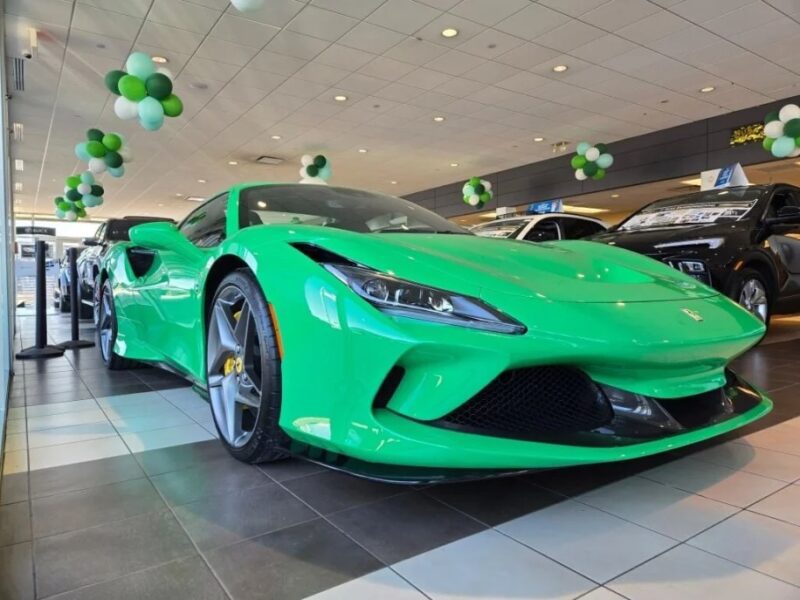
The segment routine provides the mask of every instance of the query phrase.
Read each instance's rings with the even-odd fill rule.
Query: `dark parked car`
[[[81,252],[77,260],[79,293],[82,305],[81,318],[91,318],[93,314],[93,309],[95,289],[95,280],[99,272],[100,262],[110,246],[121,241],[129,241],[129,230],[136,225],[149,222],[163,221],[175,223],[173,219],[166,218],[139,216],[126,216],[122,218],[110,219],[101,225],[93,238],[86,238],[82,241],[87,248]]]
[[[771,184],[703,191],[656,201],[644,207],[607,232],[594,236],[592,240],[636,251],[666,263],[726,294],[767,324],[772,314],[783,314],[800,310],[800,188],[786,184]]]
[[[58,271],[53,291],[53,303],[55,308],[62,313],[69,313],[71,309],[69,282],[69,265],[67,252],[58,263]]]

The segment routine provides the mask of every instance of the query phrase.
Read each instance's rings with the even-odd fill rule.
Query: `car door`
[[[768,245],[782,264],[789,277],[782,291],[782,295],[787,296],[800,295],[800,223],[785,223],[787,224],[771,225],[769,229]],[[781,208],[788,206],[800,207],[800,199],[796,190],[791,188],[777,188],[770,199],[769,204],[764,215],[765,218],[776,217]]]
[[[526,241],[534,242],[553,241],[562,239],[562,233],[556,217],[547,217],[539,220],[526,232],[523,238]]]

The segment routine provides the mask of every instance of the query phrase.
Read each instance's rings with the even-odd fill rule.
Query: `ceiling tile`
[[[674,3],[668,8],[673,12],[693,23],[701,23],[707,20],[715,18],[726,13],[737,9],[753,1],[754,0],[686,0]]]
[[[353,73],[338,83],[338,87],[347,90],[359,92],[365,94],[373,94],[387,85],[387,82],[384,80],[368,76],[361,73]]]
[[[15,15],[36,21],[65,27],[69,26],[71,15],[72,17],[72,2],[64,0],[5,0],[5,12],[9,14]]]
[[[388,0],[366,18],[368,22],[410,35],[416,32],[434,19],[439,16],[440,11],[413,0]]]
[[[606,35],[606,32],[600,29],[576,20],[572,20],[548,32],[538,36],[536,39],[537,44],[564,52],[567,52]]]
[[[160,46],[168,50],[190,55],[196,51],[203,39],[203,35],[188,31],[164,25],[157,24],[147,20],[142,27],[137,40],[140,43],[155,46]]]
[[[379,7],[385,0],[312,0],[311,4],[355,18],[362,19]]]
[[[349,47],[354,48],[375,54],[381,54],[400,42],[407,38],[405,35],[382,27],[365,22],[361,22],[339,39],[338,43]]]
[[[490,3],[485,0],[462,0],[450,10],[451,13],[463,17],[490,27],[529,5],[529,0],[492,0]]]
[[[536,90],[540,87],[549,83],[548,79],[526,71],[522,71],[495,84],[498,88],[534,95]]]
[[[369,53],[337,44],[333,44],[327,49],[322,52],[314,61],[349,71],[355,71],[370,61],[375,56]]]
[[[460,98],[469,98],[472,94],[485,87],[485,84],[479,81],[474,81],[469,79],[459,78],[454,78],[441,84],[437,89],[439,92]],[[503,67],[505,65],[494,65]]]
[[[158,23],[203,34],[207,33],[221,15],[221,11],[208,8],[182,0],[155,0],[147,16],[148,20]]]
[[[211,31],[211,36],[226,41],[256,48],[263,48],[280,30],[276,27],[253,21],[229,14],[224,14]]]
[[[703,26],[721,36],[727,37],[773,22],[777,22],[787,19],[784,15],[765,3],[758,1],[703,22]]]
[[[272,26],[282,28],[288,23],[304,8],[305,4],[297,0],[269,0],[259,9],[247,11],[246,13],[232,13],[244,18]]]
[[[464,73],[480,66],[486,62],[484,59],[455,50],[452,50],[432,61],[427,66],[431,69],[456,76]]]
[[[473,80],[487,84],[493,84],[508,78],[517,73],[521,72],[520,69],[501,63],[490,61],[475,68],[464,74],[464,77]]]
[[[386,52],[385,56],[401,61],[418,65],[424,65],[447,52],[447,48],[411,37],[408,37],[402,42],[396,45]]]
[[[539,0],[540,4],[545,5],[573,17],[579,17],[597,7],[607,3],[609,0]]]
[[[495,28],[507,33],[530,41],[534,40],[539,36],[569,21],[569,17],[565,15],[540,4],[530,4],[525,8],[495,25]]]
[[[266,46],[266,50],[302,59],[309,60],[313,58],[330,45],[330,42],[313,37],[286,30],[283,30],[274,37]]]
[[[395,81],[415,69],[415,65],[413,65],[382,56],[375,58],[369,63],[360,68],[358,72],[374,77],[391,81]]]
[[[646,17],[622,28],[617,31],[617,35],[634,42],[646,45],[653,41],[677,32],[688,27],[689,23],[684,19],[669,12],[662,11]]]
[[[322,9],[312,6],[307,6],[286,26],[289,30],[330,41],[335,41],[357,24],[356,20],[332,11]]]
[[[457,47],[459,50],[485,58],[494,58],[503,54],[521,45],[525,42],[519,38],[504,33],[494,29],[487,28],[477,35]]]
[[[323,93],[328,89],[329,85],[319,84],[293,76],[276,88],[276,92],[309,100],[314,98]]]
[[[452,76],[439,72],[424,68],[420,68],[399,79],[399,83],[416,87],[423,89],[430,90],[437,88],[440,85],[450,80]]]
[[[602,64],[607,60],[625,53],[636,48],[636,45],[614,34],[609,34],[585,44],[577,48],[573,49],[570,53],[579,58],[597,63]]]
[[[78,0],[78,4],[84,4],[113,11],[142,19],[146,16],[152,3],[152,0]],[[8,9],[11,4],[23,3],[29,6],[46,6],[46,0],[42,2],[30,2],[30,0],[6,0],[6,9],[9,13]],[[67,3],[71,5],[72,1]]]
[[[257,49],[250,47],[225,41],[217,38],[207,37],[202,43],[197,50],[197,56],[231,64],[240,67],[245,65],[256,55]]]
[[[190,73],[197,77],[203,77],[217,81],[224,82],[228,81],[236,74],[237,69],[232,67],[230,64],[198,56],[194,56],[188,61],[183,70],[184,73]]]
[[[75,28],[90,32],[131,41],[135,39],[142,23],[141,19],[115,12],[101,9],[82,4],[78,4],[75,8],[72,24]]]
[[[316,62],[312,62],[307,64],[295,73],[295,77],[305,80],[329,86],[334,85],[348,75],[350,71],[336,68],[328,65],[320,64]]]
[[[584,21],[611,32],[615,31],[661,10],[647,0],[611,0],[606,3],[580,17]]]
[[[560,55],[560,52],[531,43],[526,43],[496,58],[498,62],[522,69],[530,69],[540,64],[545,61],[554,59]]]
[[[252,68],[265,71],[288,76],[293,74],[306,64],[305,60],[276,53],[265,50],[261,50],[253,59],[250,65]]]

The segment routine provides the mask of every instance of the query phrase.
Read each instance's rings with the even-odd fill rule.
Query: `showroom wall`
[[[495,193],[493,201],[481,209],[488,210],[501,206],[515,206],[534,201],[575,196],[581,194],[686,176],[698,176],[701,171],[738,162],[745,165],[776,160],[757,142],[734,146],[729,145],[732,130],[745,125],[762,122],[767,113],[791,102],[800,103],[799,96],[755,107],[607,144],[616,161],[603,180],[576,181],[570,162],[573,152],[568,151],[554,158],[502,171],[480,176],[491,181]],[[450,184],[406,195],[406,198],[448,217],[471,213],[475,210],[463,202],[461,190],[464,180],[459,180]]]

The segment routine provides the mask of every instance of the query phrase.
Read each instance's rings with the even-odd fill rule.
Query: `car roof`
[[[589,216],[573,214],[574,213],[556,212],[548,213],[525,215],[495,219],[491,221],[477,225],[476,227],[486,226],[504,222],[516,222],[520,223],[527,222],[537,222],[545,218],[552,217],[561,217],[572,218],[591,221],[598,224],[606,226],[605,224],[601,219]]]

